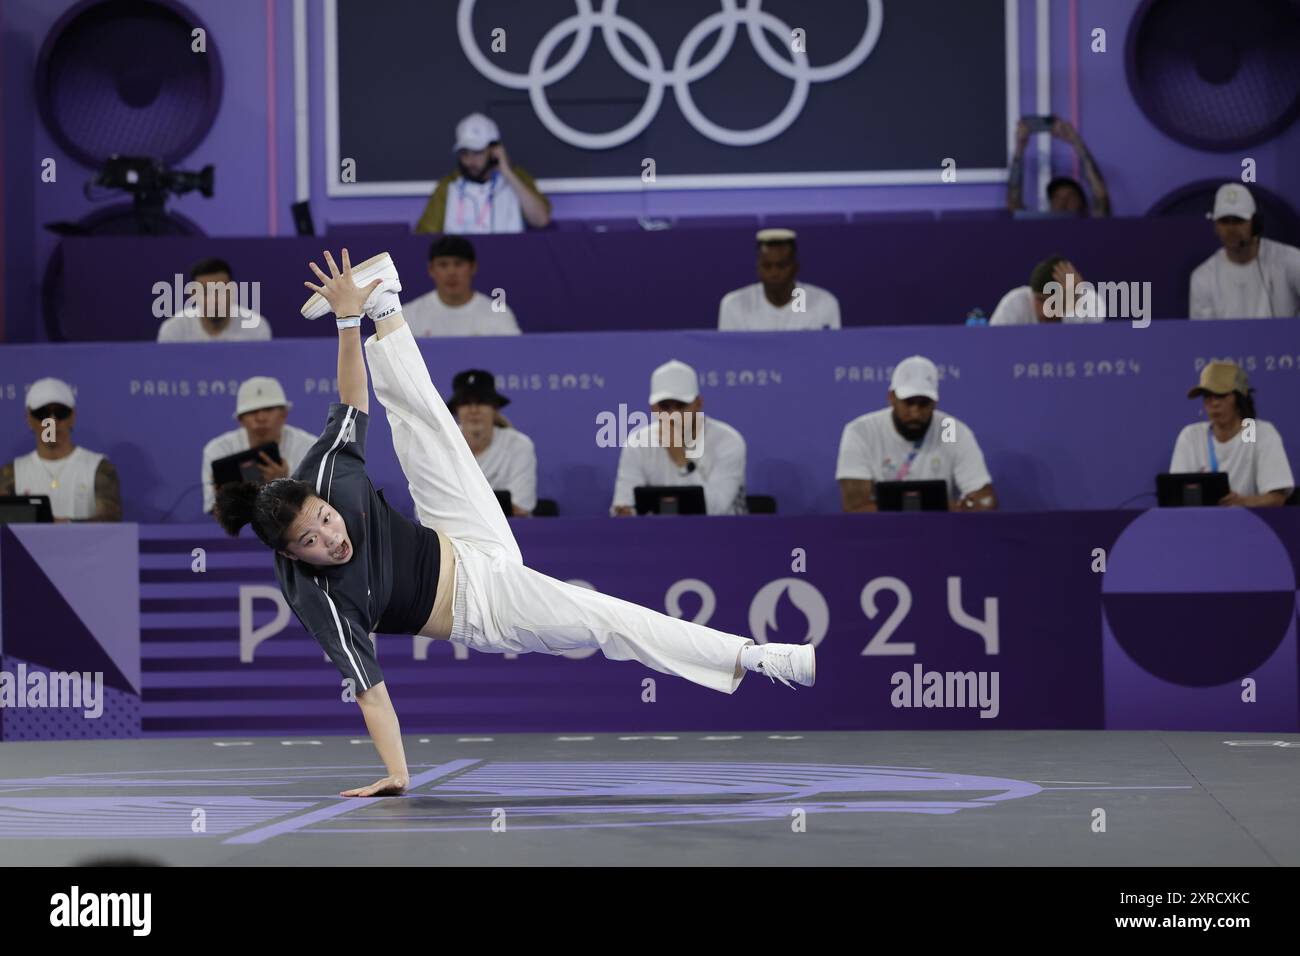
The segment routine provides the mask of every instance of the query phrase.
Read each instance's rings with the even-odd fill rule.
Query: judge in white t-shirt
[[[1105,321],[1105,304],[1092,285],[1085,282],[1077,267],[1063,256],[1054,255],[1038,263],[1031,272],[1029,285],[1013,288],[1002,297],[989,320],[989,326],[1028,325],[1046,323],[1092,323]]]
[[[747,514],[745,491],[746,441],[736,429],[716,418],[703,415],[697,372],[689,364],[673,359],[658,367],[651,375],[649,403],[653,414],[649,423],[631,430],[620,453],[611,512],[615,516],[635,515],[635,488],[643,486],[703,486],[706,514]]]
[[[270,326],[264,317],[239,300],[241,291],[249,287],[247,283],[236,284],[233,279],[233,270],[227,261],[217,258],[205,258],[191,268],[188,281],[202,286],[202,295],[195,295],[178,314],[172,315],[160,324],[156,340],[161,342],[267,341],[272,338]]]
[[[60,379],[48,377],[33,382],[26,395],[27,423],[35,438],[35,449],[0,468],[0,495],[48,495],[54,521],[59,523],[87,521],[117,522],[122,520],[123,513],[118,474],[115,467],[106,455],[75,444],[71,435],[76,422],[75,398],[71,387]]]
[[[278,380],[267,376],[254,376],[241,383],[236,398],[236,408],[233,415],[240,427],[221,433],[206,443],[202,452],[201,474],[204,513],[213,513],[216,493],[212,468],[213,462],[270,442],[276,442],[281,460],[278,464],[263,451],[256,466],[263,482],[289,477],[318,439],[317,435],[287,423],[288,413],[292,406]]]
[[[873,486],[879,481],[942,480],[949,485],[950,510],[994,510],[998,503],[981,449],[972,430],[964,423],[938,408],[938,373],[933,361],[917,354],[901,361],[893,371],[888,395],[890,407],[859,416],[843,428],[836,470],[844,512],[877,512]]]
[[[537,460],[534,441],[514,427],[499,411],[511,401],[496,390],[495,378],[489,370],[469,369],[455,374],[452,385],[453,393],[445,402],[458,423],[475,459],[493,491],[510,492],[513,515],[521,517],[531,515],[537,504]]]
[[[1220,187],[1216,194],[1213,212],[1214,228],[1222,247],[1196,268],[1190,276],[1189,311],[1191,319],[1258,318],[1293,317],[1300,313],[1300,249],[1264,238],[1255,202],[1249,190],[1240,183],[1230,182]]]
[[[1253,396],[1245,372],[1233,362],[1215,362],[1205,364],[1198,384],[1187,393],[1189,398],[1202,397],[1207,420],[1186,426],[1177,437],[1169,469],[1170,473],[1194,473],[1223,472],[1227,473],[1230,492],[1218,503],[1222,505],[1265,506],[1282,506],[1292,493],[1295,483],[1280,433],[1271,423],[1257,419]]]
[[[471,242],[462,236],[446,235],[435,240],[430,247],[428,259],[428,273],[435,283],[434,290],[403,304],[402,312],[415,337],[450,336],[501,336],[522,334],[515,316],[503,297],[490,299],[474,289],[472,283],[477,271],[476,252]]]
[[[808,283],[797,282],[799,264],[796,253],[796,234],[792,229],[761,229],[757,234],[757,270],[759,282],[727,293],[720,302],[718,328],[725,331],[774,331],[841,328],[840,304],[831,292]]]

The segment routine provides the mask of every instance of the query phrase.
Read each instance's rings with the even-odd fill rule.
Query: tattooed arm
[[[15,472],[13,462],[8,462],[0,470],[0,495],[15,495]]]
[[[77,521],[116,522],[123,520],[118,473],[109,459],[103,458],[100,462],[95,473],[94,486],[96,513],[91,519],[71,519]]]
[[[1053,134],[1067,141],[1075,150],[1078,156],[1092,195],[1092,215],[1098,217],[1107,217],[1111,215],[1111,210],[1109,198],[1105,183],[1096,164],[1077,130],[1068,121],[1058,119],[1053,129]]]

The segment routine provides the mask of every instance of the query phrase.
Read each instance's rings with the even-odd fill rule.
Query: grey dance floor
[[[337,797],[339,790],[370,783],[383,774],[371,742],[363,738],[179,738],[120,741],[0,743],[0,865],[68,865],[106,856],[142,858],[171,865],[494,865],[498,864],[689,865],[1300,865],[1300,739],[1295,735],[1139,732],[791,732],[451,736],[405,736],[413,786],[404,797],[360,800]]]

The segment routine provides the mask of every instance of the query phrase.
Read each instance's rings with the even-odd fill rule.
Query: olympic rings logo
[[[742,8],[733,0],[721,0],[722,9],[706,17],[689,31],[678,49],[671,70],[666,69],[663,57],[646,31],[634,21],[617,13],[618,0],[604,0],[598,11],[592,9],[592,0],[575,0],[576,12],[547,31],[532,54],[528,74],[509,71],[494,65],[480,49],[471,30],[476,0],[460,0],[457,18],[458,35],[466,57],[483,76],[506,88],[527,91],[538,120],[557,138],[576,147],[594,150],[618,147],[640,135],[655,118],[662,103],[665,88],[671,86],[679,109],[695,131],[720,144],[749,147],[773,139],[790,127],[804,107],[811,84],[832,81],[850,73],[864,62],[879,40],[883,19],[882,0],[866,0],[868,16],[863,35],[853,50],[836,63],[812,67],[805,51],[790,49],[791,27],[761,7],[762,0],[745,0]],[[720,126],[704,116],[693,101],[689,86],[712,72],[730,52],[738,28],[743,25],[754,49],[769,68],[795,82],[788,103],[774,119],[754,129],[736,130]],[[641,110],[624,126],[601,134],[577,130],[560,120],[547,100],[546,87],[567,77],[585,55],[596,27],[616,63],[629,74],[650,87]],[[707,56],[696,62],[691,61],[704,40],[717,30],[722,35]],[[557,46],[571,34],[576,38],[568,52],[557,63],[547,65]],[[764,31],[778,36],[780,49],[792,52],[789,61],[769,44]],[[645,65],[629,54],[623,40],[624,33],[638,47]]]

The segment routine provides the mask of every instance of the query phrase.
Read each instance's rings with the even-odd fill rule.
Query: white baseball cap
[[[1257,210],[1256,204],[1249,190],[1243,185],[1232,181],[1219,187],[1216,193],[1213,210],[1207,217],[1216,220],[1225,217],[1238,217],[1242,219],[1249,219],[1254,216]]]
[[[255,376],[246,380],[240,385],[237,396],[237,407],[234,416],[237,420],[240,415],[252,411],[282,405],[292,409],[292,402],[287,401],[283,388],[275,378],[264,376]]]
[[[26,407],[31,410],[38,409],[52,403],[62,404],[70,408],[75,408],[75,400],[71,387],[63,381],[52,377],[45,377],[34,382],[28,391],[26,399]]]
[[[485,149],[489,144],[500,140],[500,134],[497,125],[485,115],[480,113],[473,113],[463,118],[457,125],[453,153],[463,149],[474,151]]]
[[[673,400],[689,403],[699,396],[698,378],[694,369],[685,363],[674,359],[661,365],[652,373],[650,389],[649,404],[654,405],[664,400]]]
[[[919,355],[914,355],[903,360],[895,367],[890,384],[890,389],[898,399],[904,400],[920,396],[926,397],[936,402],[938,401],[937,368],[929,359]]]

